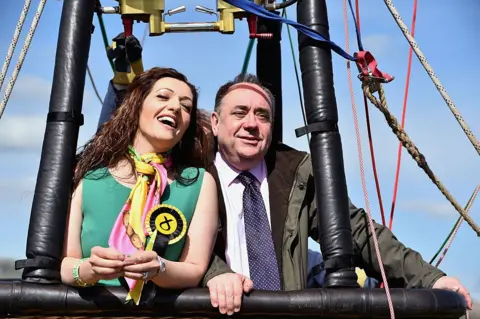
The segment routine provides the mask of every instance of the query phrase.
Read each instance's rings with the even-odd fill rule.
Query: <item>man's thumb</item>
[[[243,276],[242,277],[242,283],[244,292],[246,293],[250,292],[253,288],[253,281],[248,278],[249,277]]]

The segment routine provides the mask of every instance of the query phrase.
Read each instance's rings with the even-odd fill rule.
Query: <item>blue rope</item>
[[[226,2],[247,12],[266,19],[276,20],[291,26],[295,28],[299,31],[311,38],[315,40],[327,43],[331,48],[332,50],[346,59],[351,61],[355,61],[357,59],[347,53],[335,43],[327,39],[323,36],[314,30],[306,26],[279,16],[267,10],[262,6],[256,4],[247,0],[223,0]]]
[[[359,50],[360,51],[364,51],[362,42],[361,37],[360,30],[359,30],[356,18],[351,0],[348,0],[349,5],[352,15],[355,27],[356,35],[357,39],[357,43]]]

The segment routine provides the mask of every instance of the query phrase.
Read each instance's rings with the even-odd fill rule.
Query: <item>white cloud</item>
[[[16,114],[21,113],[46,115],[48,111],[52,86],[52,80],[29,74],[21,74],[17,80],[6,108],[5,114]],[[98,100],[94,99],[94,95],[89,89],[90,83],[86,77],[84,96],[83,97],[83,106],[88,110],[92,108],[89,106],[95,103],[95,109],[98,109]],[[0,94],[3,96],[5,87],[4,87]]]
[[[19,77],[16,82],[6,108],[6,114],[13,113],[37,113],[47,114],[51,89],[51,82],[38,76],[25,74]],[[4,95],[4,89],[0,94]]]
[[[0,149],[4,151],[17,151],[40,152],[45,131],[52,83],[40,77],[26,74],[20,77],[16,84],[9,101],[5,112],[0,121]],[[98,118],[100,110],[97,101],[93,99],[92,94],[87,88],[84,93],[83,102],[83,111],[85,119],[85,126],[81,128],[81,132],[94,132],[94,126],[97,121],[91,121],[92,118]]]
[[[12,115],[2,119],[0,123],[0,149],[4,150],[5,149],[15,151],[21,151],[25,150],[30,151],[37,152],[40,148],[42,146],[46,123],[46,117],[42,116],[28,115],[24,116],[18,115]]]

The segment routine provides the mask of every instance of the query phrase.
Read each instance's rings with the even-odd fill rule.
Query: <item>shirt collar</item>
[[[221,155],[218,151],[215,158],[215,166],[219,172],[220,178],[226,182],[229,187],[235,180],[242,171],[238,170],[225,161]],[[266,164],[264,159],[260,163],[248,171],[255,176],[261,185],[267,176],[266,171]]]

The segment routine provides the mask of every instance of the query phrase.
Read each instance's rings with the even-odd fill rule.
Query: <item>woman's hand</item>
[[[124,261],[126,256],[113,248],[105,248],[97,246],[91,249],[91,254],[89,259],[87,260],[90,267],[91,272],[91,276],[95,281],[102,280],[109,280],[124,276],[123,271]],[[83,280],[87,281],[87,278],[83,279]]]
[[[126,258],[124,264],[125,265],[123,268],[125,277],[137,280],[149,280],[158,275],[160,271],[161,265],[159,259],[159,257],[155,251],[139,251],[134,254]]]

